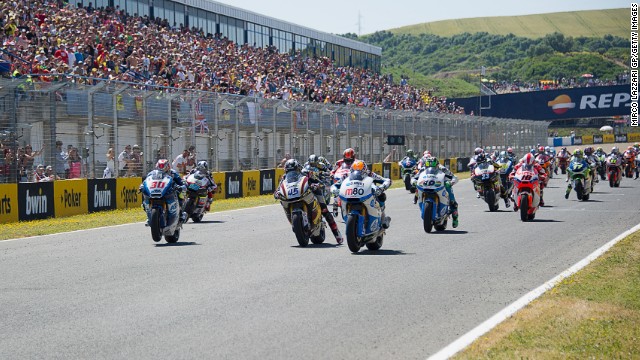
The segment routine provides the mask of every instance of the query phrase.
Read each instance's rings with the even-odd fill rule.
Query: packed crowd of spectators
[[[433,91],[409,86],[406,81],[394,85],[392,78],[361,68],[335,65],[329,58],[309,56],[300,52],[293,54],[283,54],[273,47],[258,48],[247,44],[239,45],[217,34],[211,35],[157,18],[131,16],[118,8],[95,9],[90,5],[83,8],[65,4],[63,1],[15,0],[0,3],[0,24],[3,28],[2,41],[6,50],[25,61],[10,57],[14,77],[29,73],[43,75],[36,77],[43,81],[60,81],[66,78],[57,74],[66,74],[139,83],[144,86],[161,86],[174,88],[193,89],[288,100],[299,100],[390,109],[411,109],[421,111],[463,113],[464,109],[448,104],[445,98],[434,96]]]
[[[510,82],[504,81],[486,81],[482,83],[488,88],[499,94],[521,92],[551,90],[585,87],[621,85],[629,83],[629,73],[623,73],[615,77],[615,79],[600,79],[590,74],[584,74],[580,77],[562,78],[551,80],[541,80],[534,83],[530,82],[514,81]]]

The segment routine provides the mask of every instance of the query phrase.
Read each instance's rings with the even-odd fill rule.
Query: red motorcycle
[[[610,187],[619,187],[621,179],[621,170],[619,164],[619,158],[613,154],[606,158],[607,175]]]
[[[569,154],[563,155],[561,153],[557,155],[558,165],[558,166],[561,170],[562,175],[563,174],[566,174],[568,165]]]
[[[520,216],[522,221],[526,221],[533,220],[540,204],[540,181],[538,175],[533,166],[522,165],[518,170],[513,177],[514,185],[514,189],[513,193],[515,201],[514,211],[520,210]]]

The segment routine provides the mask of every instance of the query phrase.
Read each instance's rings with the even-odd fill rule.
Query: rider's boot
[[[205,206],[205,211],[209,212],[210,210],[210,206],[213,201],[213,193],[209,192],[207,202]]]
[[[338,244],[342,244],[344,240],[344,239],[338,228],[333,216],[332,216],[331,212],[329,212],[328,208],[325,203],[320,203],[322,214],[325,219],[329,225],[330,228]]]
[[[450,201],[450,212],[452,216],[452,224],[453,228],[457,228],[459,222],[458,221],[459,212],[458,211],[458,204],[455,200],[451,200],[453,201]]]
[[[569,184],[566,190],[565,195],[565,199],[568,199],[571,191],[572,190],[572,186],[573,185]]]

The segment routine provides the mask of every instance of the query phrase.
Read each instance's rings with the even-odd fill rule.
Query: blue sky
[[[491,16],[510,16],[567,11],[621,8],[629,8],[631,2],[616,0],[538,0],[530,1],[508,0],[491,0],[487,1],[467,0],[448,1],[410,0],[322,0],[317,2],[285,0],[215,0],[219,2],[314,29],[335,34],[358,33],[358,13],[361,15],[360,27],[363,34],[409,25],[440,20]]]

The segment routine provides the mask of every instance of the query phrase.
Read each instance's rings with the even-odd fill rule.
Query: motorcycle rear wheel
[[[167,236],[165,236],[165,241],[166,239],[167,243],[177,243],[180,237],[180,229],[181,228],[177,227],[173,235]]]
[[[317,236],[312,236],[310,239],[313,244],[320,244],[324,242],[325,240],[325,230],[323,227],[320,231],[320,234]]]
[[[356,215],[349,215],[346,225],[346,231],[347,243],[349,248],[351,252],[356,253],[360,251],[361,245],[359,240],[357,237],[357,221],[358,219]]]
[[[433,203],[429,202],[424,203],[423,222],[423,227],[425,232],[429,233],[432,231],[433,227],[433,221],[432,217],[433,207]]]
[[[368,250],[375,251],[379,250],[381,247],[383,243],[383,235],[379,235],[376,239],[375,242],[367,243],[366,244],[366,248],[367,246]]]
[[[296,236],[298,242],[301,247],[305,247],[309,244],[309,239],[306,235],[304,229],[302,215],[299,213],[294,213],[292,216],[292,220],[293,230]]]
[[[162,239],[162,233],[160,227],[160,211],[157,209],[152,209],[151,211],[150,222],[151,233],[153,241],[158,242]]]
[[[200,213],[198,214],[193,214],[191,217],[192,221],[195,223],[197,223],[201,222],[203,217],[204,213]]]
[[[491,212],[494,212],[498,210],[498,206],[496,203],[496,194],[494,190],[492,189],[487,189],[489,190],[485,190],[485,199],[488,205]]]

